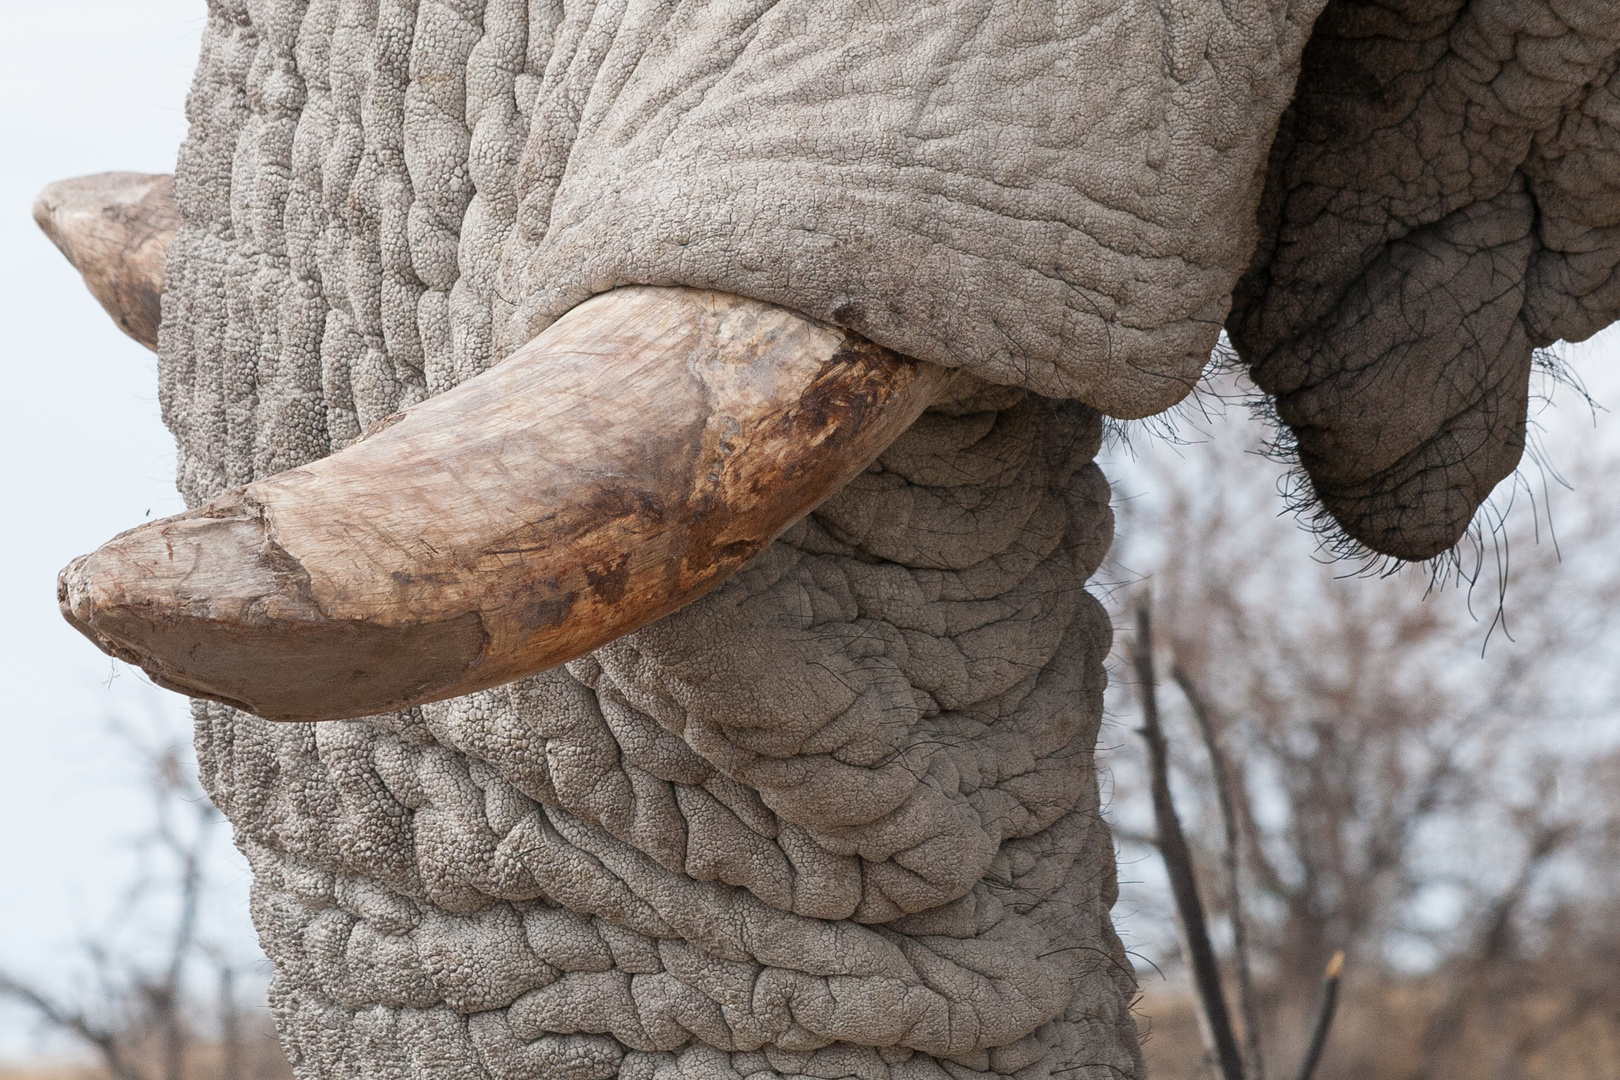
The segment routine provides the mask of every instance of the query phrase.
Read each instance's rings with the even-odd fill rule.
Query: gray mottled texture
[[[384,411],[485,369],[587,296],[623,284],[704,285],[789,305],[908,354],[1129,418],[1160,411],[1189,391],[1233,302],[1232,337],[1294,434],[1317,497],[1348,534],[1376,550],[1415,559],[1446,549],[1521,455],[1531,347],[1586,336],[1620,315],[1616,8],[1577,0],[1331,0],[1192,0],[985,0],[881,5],[872,0],[218,0],[213,6],[179,180],[188,223],[174,254],[169,385],[216,407],[170,410],[187,448],[182,486],[191,494],[338,449]],[[257,393],[272,372],[298,392]]]
[[[1444,548],[1520,452],[1529,347],[1593,331],[1617,312],[1613,6],[1560,0],[1334,0],[1311,37],[1325,0],[213,0],[176,185],[184,223],[170,251],[161,346],[162,395],[189,501],[335,451],[388,414],[485,370],[589,295],[627,284],[707,286],[788,305],[920,358],[962,369],[949,394],[867,472],[711,597],[559,671],[399,716],[280,729],[212,705],[198,708],[204,776],[256,868],[255,915],[275,966],[275,1007],[301,1075],[698,1080],[782,1077],[877,1080],[1138,1076],[1130,972],[1108,920],[1114,865],[1091,764],[1110,629],[1083,584],[1106,550],[1111,518],[1094,454],[1102,411],[1130,418],[1169,407],[1192,386],[1240,285],[1233,336],[1290,425],[1325,506],[1370,546],[1408,556]]]
[[[853,1077],[885,1079],[1139,1075],[1130,969],[1108,921],[1114,870],[1092,764],[1110,628],[1082,585],[1108,546],[1107,486],[1090,462],[1101,426],[1094,411],[1025,394],[1079,395],[1124,415],[1148,414],[1180,398],[1202,365],[1250,248],[1260,169],[1312,11],[1253,2],[1163,10],[1153,4],[574,3],[261,0],[213,4],[176,186],[186,222],[172,247],[161,363],[165,412],[181,443],[181,487],[191,501],[344,447],[380,417],[480,372],[591,293],[629,283],[708,285],[788,304],[972,374],[865,474],[715,595],[562,671],[399,717],[290,729],[202,705],[197,736],[206,780],[256,867],[255,915],[276,968],[274,1004],[303,1076]]]
[[[1101,431],[1097,413],[1002,389],[935,407],[868,470],[713,595],[564,669],[398,716],[312,726],[270,725],[219,706],[199,706],[198,742],[205,778],[255,868],[254,914],[276,970],[272,999],[302,1076],[678,1077],[785,1076],[912,1078],[1079,1075],[1138,1072],[1129,969],[1107,918],[1114,893],[1111,841],[1099,816],[1093,760],[1110,627],[1083,584],[1111,539],[1107,485],[1090,459]]]
[[[173,386],[222,395],[224,426],[180,410],[189,492],[338,448],[394,400],[434,392],[486,367],[592,293],[628,283],[702,285],[789,305],[906,353],[1053,396],[1074,396],[1117,416],[1146,416],[1180,400],[1203,367],[1255,242],[1254,211],[1274,126],[1292,91],[1300,52],[1321,0],[1089,0],[881,4],[865,0],[709,0],[702,2],[544,0],[235,0],[213,4],[178,183],[189,221],[173,256],[182,278],[167,345]],[[252,389],[269,366],[301,389],[266,401]],[[220,376],[200,366],[217,340],[232,350]]]
[[[1620,8],[1611,2],[1556,0],[1334,0],[1321,17],[1307,52],[1298,97],[1285,119],[1272,156],[1261,218],[1262,246],[1239,294],[1231,329],[1260,386],[1277,397],[1279,415],[1295,432],[1302,461],[1326,510],[1354,537],[1376,550],[1410,559],[1433,556],[1454,544],[1494,485],[1516,468],[1523,450],[1532,348],[1596,333],[1620,314]]]
[[[727,1078],[793,1076],[890,1080],[1138,1074],[1130,969],[1108,921],[1114,873],[1092,765],[1110,627],[1083,584],[1109,543],[1108,487],[1090,461],[1101,432],[1097,413],[967,377],[867,472],[714,595],[561,671],[392,718],[279,728],[216,706],[199,706],[198,743],[206,781],[255,866],[255,917],[276,968],[273,997],[286,1041],[302,1076]],[[383,7],[268,4],[213,13],[178,184],[187,224],[173,247],[162,368],[165,409],[181,441],[182,486],[191,499],[340,448],[378,418],[484,369],[503,353],[512,280],[557,284],[569,275],[532,269],[545,227],[523,225],[555,188],[557,140],[600,93],[608,109],[625,74],[608,62],[624,9],[585,9],[563,21],[534,5]]]

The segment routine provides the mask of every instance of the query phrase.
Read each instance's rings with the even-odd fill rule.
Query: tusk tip
[[[36,196],[32,208],[32,216],[38,228],[61,250],[62,246],[58,238],[53,212],[56,204],[56,184],[47,187]]]
[[[197,697],[207,697],[240,706],[245,703],[204,688],[186,675],[184,649],[177,655],[174,646],[205,623],[219,621],[213,617],[219,609],[243,606],[243,592],[253,590],[239,566],[243,537],[232,537],[234,522],[199,522],[214,543],[198,543],[197,529],[186,530],[184,522],[193,514],[184,514],[124,532],[93,552],[74,559],[58,575],[57,600],[64,619],[105,653],[140,668],[158,684]],[[203,601],[196,592],[211,585],[217,591]]]
[[[130,234],[173,232],[181,224],[173,195],[173,177],[166,174],[110,172],[52,182],[39,192],[33,203],[33,218],[39,227],[77,267],[84,250],[101,241],[110,231],[119,231],[121,239],[128,239]]]
[[[445,620],[397,625],[329,617],[311,597],[303,567],[276,542],[260,509],[240,491],[233,491],[200,508],[130,530],[63,568],[58,579],[58,602],[64,618],[104,652],[141,668],[156,684],[187,695],[221,702],[272,720],[325,720],[372,714],[415,703],[424,687],[453,679],[481,658],[488,641],[476,612]]]
[[[113,172],[52,182],[36,196],[32,212],[37,225],[85,279],[86,286],[125,332],[148,347],[156,350],[167,248],[180,224],[171,175]]]
[[[93,555],[81,555],[70,563],[59,573],[57,581],[57,598],[60,612],[65,620],[94,643],[104,652],[128,662],[139,662],[135,656],[99,631],[96,624],[89,565]]]

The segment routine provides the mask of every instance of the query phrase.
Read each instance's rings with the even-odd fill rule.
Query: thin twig
[[[1343,950],[1338,950],[1327,965],[1324,975],[1322,998],[1309,1044],[1295,1080],[1311,1080],[1320,1060],[1335,1014],[1345,957]]]
[[[1232,777],[1211,709],[1189,674],[1178,663],[1172,662],[1171,674],[1187,701],[1198,723],[1209,758],[1225,839],[1225,866],[1228,886],[1227,905],[1232,931],[1241,1011],[1244,1019],[1246,1052],[1249,1080],[1264,1080],[1265,1076],[1259,1007],[1252,977],[1246,921],[1243,910],[1240,872],[1242,852],[1240,831],[1234,802]]]
[[[1217,1062],[1224,1080],[1244,1080],[1244,1068],[1231,1025],[1230,1016],[1195,879],[1190,852],[1170,793],[1167,744],[1158,713],[1154,665],[1150,599],[1145,594],[1138,603],[1136,615],[1137,632],[1133,658],[1143,710],[1142,734],[1148,746],[1152,777],[1152,793],[1158,833],[1158,845],[1168,874],[1186,942],[1189,961]]]
[[[234,971],[228,962],[222,959],[218,964],[218,1001],[220,1032],[222,1047],[222,1080],[242,1080],[242,1063],[241,1014],[236,1002],[234,983]]]
[[[51,1026],[75,1035],[96,1049],[109,1073],[118,1080],[142,1080],[141,1075],[127,1063],[124,1057],[122,1041],[115,1032],[94,1022],[86,1012],[62,1005],[39,990],[8,975],[0,972],[0,998],[9,998],[30,1008]]]

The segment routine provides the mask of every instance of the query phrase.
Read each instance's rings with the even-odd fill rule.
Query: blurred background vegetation
[[[121,742],[146,806],[132,805],[127,825],[133,877],[108,887],[122,889],[111,918],[91,929],[47,971],[8,968],[0,955],[0,1015],[32,1030],[34,1053],[0,1064],[0,1080],[284,1080],[291,1077],[265,1003],[268,962],[246,945],[248,917],[239,890],[227,886],[244,871],[228,845],[227,826],[201,789],[185,734],[158,714],[143,725],[111,724],[108,736]]]
[[[1113,787],[1105,792],[1121,855],[1122,898],[1115,912],[1145,990],[1138,1009],[1153,1077],[1211,1076],[1158,852],[1143,755],[1129,607],[1151,588],[1159,703],[1171,748],[1171,779],[1233,1005],[1242,1026],[1230,904],[1235,861],[1265,1071],[1249,1060],[1249,1077],[1292,1077],[1315,1012],[1325,962],[1340,948],[1349,956],[1341,1008],[1317,1077],[1398,1079],[1620,1078],[1620,611],[1620,446],[1611,420],[1551,368],[1538,383],[1559,404],[1532,417],[1533,452],[1453,561],[1404,569],[1328,557],[1277,497],[1291,481],[1248,412],[1243,380],[1216,375],[1168,433],[1132,432],[1104,466],[1114,484],[1119,530],[1107,587],[1117,629],[1106,746]],[[1193,707],[1202,704],[1230,773],[1237,857],[1230,861],[1208,748]]]

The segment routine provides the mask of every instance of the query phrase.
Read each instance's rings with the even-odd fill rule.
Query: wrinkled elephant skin
[[[1094,768],[1110,623],[1085,586],[1112,539],[1108,486],[1095,464],[1104,418],[1155,415],[1191,391],[1223,326],[1290,430],[1320,506],[1349,540],[1404,559],[1446,551],[1521,453],[1533,348],[1594,333],[1620,314],[1620,8],[1581,0],[775,0],[212,0],[174,188],[179,217],[162,282],[160,389],[187,500],[204,519],[319,459],[323,477],[409,441],[404,427],[363,453],[343,453],[434,395],[477,401],[475,381],[593,298],[632,286],[707,290],[861,337],[932,377],[928,410],[804,517],[782,513],[718,588],[560,667],[460,696],[339,722],[276,725],[213,701],[195,706],[202,775],[254,867],[253,914],[275,968],[271,1002],[300,1077],[694,1080],[1083,1080],[1141,1076],[1130,967],[1110,921],[1116,876]],[[501,442],[483,408],[465,416],[470,442]],[[283,715],[330,715],[304,698]]]

